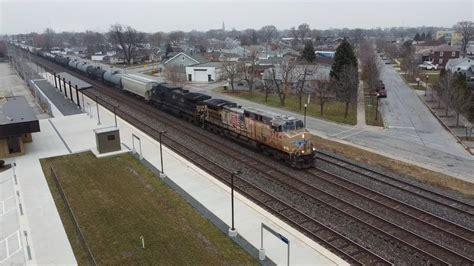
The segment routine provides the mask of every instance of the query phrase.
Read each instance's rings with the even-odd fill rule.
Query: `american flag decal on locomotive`
[[[245,130],[245,123],[244,116],[240,114],[236,113],[230,113],[231,115],[230,119],[230,123],[231,127],[236,128],[241,130]]]

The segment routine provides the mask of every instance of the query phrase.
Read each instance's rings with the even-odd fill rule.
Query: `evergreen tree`
[[[173,52],[173,49],[170,43],[167,43],[166,46],[165,54],[167,57],[169,53]]]
[[[333,64],[331,70],[330,74],[331,78],[335,78],[335,79],[339,80],[339,76],[344,66],[351,66],[355,68],[356,69],[358,69],[358,66],[357,59],[351,44],[345,39],[341,42],[341,43],[336,50],[336,51]]]
[[[428,32],[426,36],[426,40],[432,40],[432,33],[430,32]]]
[[[414,41],[420,41],[421,39],[419,32],[418,34],[417,32],[414,38]]]
[[[302,58],[309,62],[313,62],[315,59],[316,58],[315,53],[314,47],[312,41],[306,41],[304,49],[302,53]]]
[[[426,40],[426,37],[425,32],[423,32],[420,38],[421,42],[422,41]]]

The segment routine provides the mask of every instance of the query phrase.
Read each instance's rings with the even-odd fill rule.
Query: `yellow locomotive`
[[[242,138],[251,142],[264,153],[279,159],[283,160],[293,167],[300,168],[308,168],[313,166],[316,149],[310,139],[311,133],[305,129],[302,121],[293,117],[282,116],[277,114],[248,107],[244,108],[232,102],[220,99],[210,99],[203,102],[199,109],[201,120],[204,124],[210,125],[221,131],[228,133],[238,138]]]

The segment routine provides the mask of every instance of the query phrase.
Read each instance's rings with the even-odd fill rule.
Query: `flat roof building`
[[[24,144],[32,141],[31,133],[40,131],[39,123],[32,109],[29,105],[25,97],[21,96],[14,96],[12,97],[4,97],[0,98],[0,158],[14,157],[25,153]]]

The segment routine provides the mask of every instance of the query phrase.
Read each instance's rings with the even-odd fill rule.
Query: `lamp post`
[[[235,171],[234,170],[231,174],[231,228],[230,228],[228,233],[230,237],[235,237],[237,236],[237,232],[234,225],[234,176],[237,175],[241,174],[241,171],[239,170]]]
[[[159,135],[160,151],[161,168],[161,172],[160,177],[164,177],[165,176],[164,171],[163,165],[163,161],[162,144],[162,134],[164,134],[167,132],[163,130],[161,130],[160,132],[159,130]]]
[[[428,81],[429,77],[427,74],[425,77],[426,80],[425,85],[426,86],[425,90],[425,94],[423,95],[427,96],[428,85]]]
[[[306,117],[307,109],[307,105],[305,102],[304,107],[304,127],[306,130]]]

